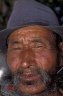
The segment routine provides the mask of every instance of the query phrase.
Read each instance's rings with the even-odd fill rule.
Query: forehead
[[[38,25],[32,25],[34,26],[29,26],[22,28],[19,29],[11,33],[9,37],[10,40],[16,40],[14,39],[20,40],[24,38],[26,41],[26,39],[37,38],[41,38],[50,39],[48,40],[52,39],[50,40],[54,39],[54,36],[52,32],[42,26]]]

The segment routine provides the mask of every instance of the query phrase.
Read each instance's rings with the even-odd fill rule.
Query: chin
[[[31,94],[32,95],[41,93],[47,88],[46,84],[42,83],[42,84],[31,85],[27,85],[21,84],[16,85],[16,89],[20,92],[26,94]]]

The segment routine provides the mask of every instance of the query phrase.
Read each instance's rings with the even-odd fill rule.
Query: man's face
[[[14,76],[14,80],[16,88],[21,92],[27,94],[36,94],[42,92],[46,89],[47,89],[49,83],[50,84],[52,80],[52,78],[51,78],[53,74],[55,74],[57,62],[57,52],[55,44],[56,44],[54,35],[53,34],[53,33],[44,28],[41,28],[43,27],[36,25],[32,25],[34,26],[30,26],[19,29],[14,32],[12,32],[8,39],[8,43],[7,58],[7,64],[8,64],[11,71]]]

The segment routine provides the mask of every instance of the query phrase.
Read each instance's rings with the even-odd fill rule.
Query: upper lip
[[[33,81],[38,80],[40,76],[38,74],[26,73],[25,74],[21,74],[20,77],[21,80],[24,81]]]

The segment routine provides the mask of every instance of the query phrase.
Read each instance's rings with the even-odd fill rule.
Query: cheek
[[[36,53],[36,61],[39,67],[48,72],[50,72],[54,70],[55,70],[56,67],[55,67],[57,63],[56,61],[57,59],[57,55],[53,52],[45,52],[47,51],[43,52]]]
[[[7,63],[11,71],[14,72],[17,70],[20,65],[20,60],[18,55],[16,54],[9,53],[11,54],[7,54]]]

